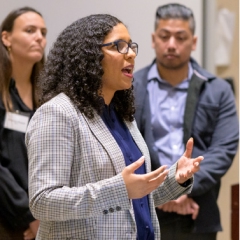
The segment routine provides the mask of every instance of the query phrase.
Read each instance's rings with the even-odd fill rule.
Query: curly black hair
[[[111,32],[114,26],[122,22],[117,18],[107,14],[95,14],[80,19],[76,21],[69,26],[59,35],[50,52],[46,63],[43,70],[40,75],[39,82],[39,86],[41,90],[40,100],[42,104],[49,100],[61,92],[65,93],[73,102],[82,113],[90,119],[94,117],[94,111],[101,115],[104,107],[104,100],[99,92],[101,92],[102,84],[102,77],[104,73],[101,62],[104,57],[101,46],[106,35]],[[135,111],[134,104],[134,100],[132,86],[130,89],[118,91],[117,90],[112,100],[119,116],[123,119],[129,121],[133,121],[133,115]]]

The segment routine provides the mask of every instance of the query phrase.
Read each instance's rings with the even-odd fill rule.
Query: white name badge
[[[4,126],[4,128],[25,133],[26,132],[29,120],[29,116],[24,115],[20,113],[6,112]]]

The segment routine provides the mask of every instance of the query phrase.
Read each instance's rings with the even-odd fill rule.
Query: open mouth
[[[128,74],[132,74],[133,70],[134,65],[133,67],[133,65],[129,65],[129,66],[123,68],[122,71],[124,73],[130,75]]]
[[[132,69],[129,69],[126,68],[122,69],[122,72],[129,74],[133,73],[132,72]]]

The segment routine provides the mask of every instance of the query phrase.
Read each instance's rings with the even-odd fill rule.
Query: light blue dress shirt
[[[191,65],[189,62],[189,68],[188,77],[178,85],[173,87],[173,86],[159,76],[156,63],[151,67],[151,68],[148,74],[148,83],[147,88],[149,92],[149,96],[151,112],[151,121],[153,133],[155,141],[155,146],[158,152],[159,160],[161,165],[168,165],[169,167],[175,163],[181,156],[185,152],[185,147],[183,143],[183,123],[186,100],[187,96],[187,92],[189,85],[190,80],[193,74],[193,70]]]

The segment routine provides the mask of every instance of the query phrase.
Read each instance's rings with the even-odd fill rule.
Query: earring
[[[7,46],[7,50],[10,55],[11,52],[11,46]]]

